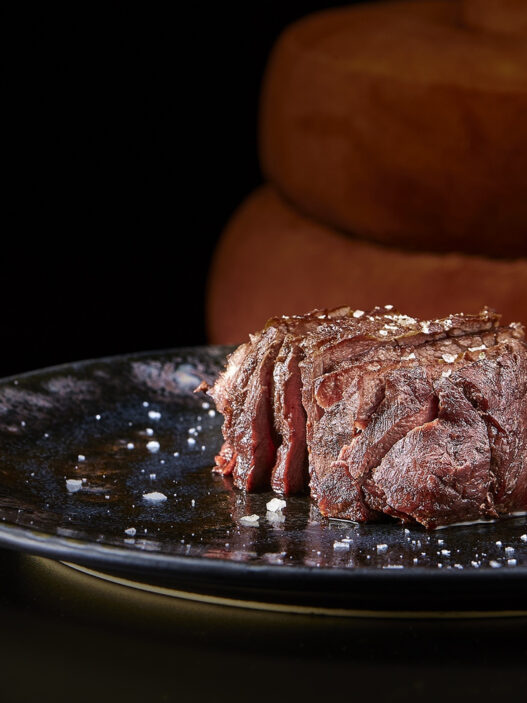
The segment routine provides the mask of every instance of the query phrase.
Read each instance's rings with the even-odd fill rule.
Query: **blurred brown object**
[[[378,242],[427,251],[460,251],[504,257],[527,255],[527,42],[525,35],[527,0],[403,0],[394,2],[368,3],[325,11],[307,17],[287,28],[273,50],[263,85],[260,128],[260,159],[266,176],[301,212],[342,230]]]
[[[463,0],[463,16],[467,25],[490,31],[511,34],[527,35],[527,2],[523,0]]]
[[[247,339],[248,333],[261,328],[270,316],[285,314],[300,314],[317,307],[332,307],[344,304],[363,309],[391,303],[405,313],[429,319],[455,312],[477,312],[486,304],[503,313],[504,322],[527,319],[527,259],[509,261],[459,254],[432,254],[409,252],[352,238],[302,215],[284,201],[271,186],[264,186],[252,194],[239,208],[225,230],[218,246],[209,279],[208,302],[208,320],[209,340],[213,343],[238,343]]]

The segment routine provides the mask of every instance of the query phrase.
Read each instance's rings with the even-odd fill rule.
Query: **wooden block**
[[[260,117],[260,154],[264,174],[299,210],[337,228],[379,242],[425,250],[470,252],[506,256],[527,255],[527,40],[474,29],[463,24],[463,5],[451,0],[422,0],[364,4],[330,10],[306,17],[286,30],[272,53],[263,84]]]
[[[238,343],[245,340],[250,332],[262,328],[269,316],[285,314],[302,314],[311,309],[347,305],[365,310],[376,305],[392,304],[404,313],[430,319],[456,312],[478,312],[485,304],[504,314],[503,321],[527,321],[527,259],[508,261],[458,254],[431,254],[417,253],[371,243],[348,236],[302,215],[284,201],[272,187],[266,186],[254,192],[235,213],[222,235],[210,271],[207,299],[208,334],[210,343]]]

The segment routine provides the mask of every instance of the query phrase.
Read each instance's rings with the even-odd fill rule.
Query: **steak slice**
[[[277,448],[281,446],[282,437],[275,431],[275,424],[280,428],[283,423],[275,423],[273,409],[274,396],[273,375],[276,358],[287,335],[293,338],[295,334],[305,334],[310,330],[349,313],[349,308],[339,308],[331,311],[317,310],[303,316],[285,316],[270,319],[263,330],[250,337],[250,341],[240,347],[229,357],[226,369],[211,388],[200,385],[199,390],[206,390],[215,401],[217,409],[224,414],[225,419],[222,430],[225,441],[216,459],[215,471],[225,476],[232,475],[236,486],[249,491],[269,488],[272,474],[276,476],[273,483],[276,490],[286,493],[305,489],[306,481],[300,482],[299,477],[304,477],[304,456],[298,453],[299,443],[288,441],[292,459],[288,460],[289,453],[284,446],[279,455],[279,468],[274,472]],[[294,380],[286,396],[294,395]],[[296,479],[291,481],[289,477],[295,475]]]
[[[514,338],[508,338],[485,353],[485,357],[479,363],[469,365],[459,370],[455,376],[465,394],[486,422],[491,454],[491,468],[495,478],[494,499],[498,513],[503,514],[527,510],[527,448],[526,444],[527,430],[527,360],[524,343]]]
[[[417,367],[398,369],[387,374],[383,380],[384,390],[384,397],[364,431],[358,433],[349,445],[342,446],[337,461],[331,464],[330,473],[336,471],[347,472],[356,486],[354,494],[359,495],[364,482],[368,477],[371,469],[377,466],[391,447],[415,427],[431,421],[437,416],[437,401],[431,381],[425,369]],[[356,505],[352,502],[348,505],[341,500],[338,505],[339,515],[354,519],[362,519],[365,511],[370,513],[370,519],[375,516],[372,510],[362,499]],[[321,511],[325,513],[335,510],[331,491],[324,491],[324,484],[319,482],[321,497],[319,504]]]
[[[408,521],[414,520],[429,528],[456,522],[471,521],[496,517],[491,490],[493,478],[490,466],[490,450],[485,422],[457,386],[452,382],[444,378],[434,384],[439,406],[437,418],[415,427],[391,447],[380,463],[373,471],[367,488],[370,493],[376,495],[378,506],[386,513]]]
[[[235,485],[248,491],[264,489],[269,487],[269,471],[274,463],[276,451],[276,443],[274,435],[271,405],[272,381],[274,362],[281,346],[283,337],[279,330],[272,328],[265,334],[265,343],[259,345],[256,354],[256,363],[243,398],[243,410],[235,414],[230,441],[236,453],[236,459],[232,472]]]
[[[276,455],[276,461],[272,471],[271,486],[275,492],[286,495],[303,492],[308,486],[307,451],[305,432],[306,417],[301,395],[301,383],[299,363],[304,357],[297,338],[290,336],[285,339],[275,364],[274,373],[274,414],[275,428],[280,441]]]

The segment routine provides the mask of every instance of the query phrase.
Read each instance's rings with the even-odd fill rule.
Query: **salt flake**
[[[274,498],[266,504],[266,509],[270,512],[277,512],[281,510],[286,507],[286,501],[278,498]]]
[[[149,502],[155,503],[159,503],[163,502],[167,500],[167,496],[160,492],[154,492],[143,494],[143,499]]]
[[[446,353],[442,355],[442,358],[445,362],[450,364],[455,362],[457,358],[457,354],[452,354]]]
[[[73,493],[77,492],[78,491],[82,488],[82,480],[80,479],[67,479],[66,481],[66,485],[68,492]]]

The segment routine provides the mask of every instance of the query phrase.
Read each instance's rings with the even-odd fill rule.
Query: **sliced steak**
[[[499,327],[499,316],[488,309],[477,315],[456,314],[442,320],[422,321],[397,313],[390,305],[367,312],[354,311],[346,307],[331,311],[315,311],[303,316],[274,318],[230,357],[227,368],[210,392],[225,417],[223,430],[225,442],[218,458],[216,470],[233,474],[235,485],[247,491],[269,489],[287,495],[305,490],[308,479],[312,497],[325,516],[364,521],[390,516],[432,527],[459,521],[488,518],[527,509],[527,352],[522,325]]]

